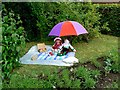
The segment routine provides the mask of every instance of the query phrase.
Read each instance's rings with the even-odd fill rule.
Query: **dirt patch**
[[[90,70],[96,70],[97,69],[95,65],[93,64],[90,63],[92,62],[87,62],[81,65],[82,66],[83,66],[89,69]]]
[[[97,88],[107,88],[105,87],[112,84],[112,82],[117,82],[119,77],[119,74],[110,73],[106,75],[104,75],[104,74],[100,76],[100,77],[97,84],[96,85]]]
[[[82,63],[77,63],[72,66],[72,68],[77,68],[75,67],[83,66],[89,69],[89,70],[93,70],[97,69],[95,65],[90,62],[88,62],[81,64]],[[71,68],[70,66],[69,68]]]
[[[104,61],[105,57],[99,57],[101,58],[97,58],[97,60],[103,67],[104,65]]]

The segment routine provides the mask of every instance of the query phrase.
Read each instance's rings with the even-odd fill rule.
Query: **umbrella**
[[[75,35],[77,36],[81,34],[87,34],[88,33],[86,29],[79,23],[74,21],[63,21],[65,22],[61,22],[55,25],[52,29],[49,34],[49,36],[60,36],[58,37],[62,36],[66,36]]]

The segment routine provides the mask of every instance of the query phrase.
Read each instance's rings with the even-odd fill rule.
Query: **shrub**
[[[98,78],[100,75],[100,71],[98,70],[92,70],[91,73],[91,77],[95,78],[93,79],[98,79]]]
[[[23,24],[24,27],[29,39],[31,40],[36,38],[37,41],[38,39],[43,41],[46,40],[50,40],[54,38],[55,37],[51,37],[47,38],[50,31],[53,27],[53,26],[62,21],[71,20],[76,21],[82,24],[86,29],[89,33],[88,35],[82,35],[73,38],[73,42],[79,42],[81,40],[86,39],[90,39],[94,37],[99,37],[100,33],[99,34],[100,26],[99,28],[100,21],[99,23],[100,17],[100,13],[96,12],[96,8],[93,4],[89,3],[85,3],[69,2],[46,2],[48,3],[42,2],[38,3],[36,2],[32,3],[28,2],[29,3],[20,4],[22,3],[15,3],[11,5],[11,3],[5,3],[7,9],[11,9],[17,13],[19,13],[22,18]],[[14,8],[15,7],[17,8]]]
[[[112,65],[111,59],[107,58],[104,62],[105,62],[105,71],[110,72],[111,71],[111,67]]]
[[[77,77],[85,79],[85,78],[90,77],[90,73],[87,69],[83,67],[79,67],[77,71],[76,70],[76,75]]]
[[[94,79],[90,78],[86,78],[84,84],[83,84],[85,88],[95,88],[96,81]]]
[[[105,67],[104,65],[105,71],[109,73],[110,72],[116,73],[119,72],[119,65],[120,67],[119,63],[117,63],[109,57],[106,57],[104,61],[105,63]]]
[[[3,4],[2,19],[2,64],[3,78],[5,79],[9,79],[11,75],[12,70],[19,65],[19,59],[20,55],[21,47],[23,48],[25,43],[24,32],[23,33],[24,28],[21,25],[22,21],[20,19],[19,15],[15,15],[13,11],[9,12],[5,9],[4,5]]]
[[[3,1],[3,3],[5,6],[7,10],[8,11],[12,11],[10,10],[14,11],[14,14],[19,14],[21,18],[22,22],[22,26],[24,27],[24,31],[27,31],[25,33],[25,37],[26,41],[40,40],[39,39],[40,34],[39,31],[36,26],[37,20],[36,22],[37,19],[35,15],[33,14],[35,13],[31,13],[32,9],[33,8],[29,8],[31,7],[27,4],[30,2],[23,2],[25,3],[17,2],[18,3],[14,2],[15,3],[6,2],[4,3]]]
[[[99,21],[100,21],[100,26],[108,26],[108,28],[101,28],[100,31],[105,34],[109,34],[117,36],[120,36],[120,21],[119,23],[120,14],[119,16],[120,10],[120,5],[118,4],[98,4],[94,5],[96,6],[98,13],[99,11],[101,15],[102,13],[101,18]]]
[[[77,88],[81,89],[82,85],[81,86],[81,81],[78,79],[74,81],[72,81],[70,88]]]
[[[112,49],[111,52],[110,50],[106,56],[104,56],[104,63],[105,63],[104,67],[105,71],[109,73],[109,72],[118,73],[119,73],[119,69],[120,65],[118,62],[119,62],[118,59],[119,61],[119,56],[117,51],[119,50],[116,49]]]
[[[75,71],[75,78],[80,79],[81,85],[80,83],[81,87],[82,88],[84,89],[85,88],[94,88],[96,83],[96,79],[97,81],[99,74],[100,76],[100,72],[97,70],[90,70],[90,71],[86,68],[82,66],[81,67],[77,67],[79,68]],[[82,85],[83,85],[83,86],[82,87]]]

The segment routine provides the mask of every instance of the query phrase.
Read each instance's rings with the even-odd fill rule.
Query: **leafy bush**
[[[3,3],[5,6],[7,10],[8,11],[12,11],[10,10],[14,11],[14,14],[19,14],[21,18],[22,22],[22,26],[24,27],[24,31],[27,31],[25,33],[25,37],[26,41],[39,40],[40,33],[39,32],[39,31],[36,26],[37,20],[36,22],[37,19],[35,15],[33,14],[35,13],[31,13],[32,9],[32,7],[31,9],[27,2],[23,3],[19,2],[15,3],[6,2],[4,3],[3,1]]]
[[[81,40],[87,40],[95,37],[99,37],[100,33],[99,32],[110,34],[118,36],[120,35],[119,19],[119,11],[120,5],[116,4],[95,4],[87,3],[69,2],[47,2],[49,3],[42,2],[38,3],[36,2],[32,3],[29,2],[25,3],[4,3],[8,11],[12,10],[16,13],[20,15],[22,22],[23,20],[23,25],[25,29],[27,37],[30,40],[36,40],[40,41],[49,40],[53,39],[53,37],[46,38],[53,27],[53,26],[62,21],[71,20],[77,21],[83,25],[89,33],[88,35],[79,35],[78,37],[74,37],[73,40],[73,42],[77,42]],[[17,8],[14,8],[15,7]]]
[[[108,72],[110,72],[112,68],[111,69],[112,63],[111,59],[107,58],[104,62],[105,62],[105,70]]]
[[[100,75],[100,71],[98,70],[92,70],[91,73],[91,77],[95,78],[93,79],[98,79],[98,78]]]
[[[12,70],[19,65],[19,59],[21,48],[21,47],[23,48],[25,43],[24,32],[23,33],[24,28],[21,25],[22,21],[20,19],[19,15],[15,15],[13,11],[9,12],[6,10],[4,6],[3,5],[2,18],[2,64],[3,78],[5,79],[9,79],[11,75]]]
[[[109,73],[109,72],[118,73],[119,71],[119,65],[120,67],[119,63],[117,63],[109,57],[106,57],[104,61],[105,63],[105,67],[104,65],[105,71]]]
[[[90,72],[85,68],[83,67],[79,67],[77,71],[76,72],[76,76],[78,76],[80,78],[84,78],[84,79],[90,76]]]
[[[99,4],[95,5],[97,9],[98,13],[99,11],[101,15],[102,13],[101,18],[99,21],[100,21],[100,26],[108,26],[108,28],[101,28],[100,31],[105,34],[109,34],[117,36],[120,36],[120,21],[119,23],[120,14],[119,16],[120,10],[120,5],[118,4]]]
[[[82,88],[94,88],[96,83],[96,82],[95,78],[96,80],[100,74],[100,72],[98,71],[93,71],[95,70],[90,71],[86,68],[82,66],[83,67],[79,67],[78,70],[75,71],[76,75],[75,73],[77,79],[78,77],[81,81],[83,86]]]
[[[85,88],[95,88],[96,81],[94,79],[90,78],[86,78],[84,84],[83,84]]]
[[[70,88],[77,88],[81,89],[82,85],[81,87],[81,81],[78,79],[77,78],[74,82],[73,80]]]
[[[87,38],[91,39],[89,38],[98,37],[99,35],[99,22],[100,16],[99,18],[99,13],[97,13],[95,7],[91,4],[84,3],[86,4],[80,3],[61,3],[57,2],[59,3],[31,3],[31,8],[33,8],[32,12],[35,14],[38,19],[36,20],[38,21],[37,25],[39,29],[42,34],[41,33],[41,38],[46,39],[45,37],[48,36],[48,35],[50,31],[53,27],[53,26],[62,21],[71,20],[76,21],[80,23],[86,28],[89,33],[87,37]],[[75,42],[77,42],[86,36],[81,35],[78,37],[74,37],[73,40]],[[47,6],[49,9],[46,10],[45,7]]]
[[[49,40],[53,39],[53,37],[45,38],[49,36],[48,35],[50,31],[53,27],[53,26],[62,21],[71,20],[76,21],[80,23],[86,28],[89,33],[88,35],[82,35],[73,38],[73,42],[77,42],[81,40],[86,39],[86,40],[90,39],[94,37],[99,37],[100,34],[99,31],[101,27],[99,27],[100,21],[99,23],[100,17],[100,13],[96,12],[96,8],[93,4],[89,3],[85,3],[69,2],[46,2],[48,3],[42,2],[38,3],[36,2],[32,3],[28,2],[29,3],[20,4],[22,3],[13,3],[11,6],[11,3],[5,3],[6,6],[9,11],[9,9],[15,11],[17,13],[19,13],[22,18],[23,24],[23,25],[25,28],[26,34],[28,35],[27,38],[31,40],[35,39],[40,41]],[[15,7],[17,8],[14,8]]]
[[[105,64],[104,65],[105,72],[110,73],[108,72],[119,73],[119,68],[120,64],[118,63],[119,61],[118,62],[119,56],[117,51],[119,50],[113,49],[111,51],[110,50],[106,56],[105,55],[103,59]]]

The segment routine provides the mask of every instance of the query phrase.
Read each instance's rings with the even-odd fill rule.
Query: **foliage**
[[[110,73],[108,72],[119,73],[119,68],[120,64],[118,62],[118,54],[116,50],[114,49],[111,50],[111,52],[110,50],[108,55],[104,57],[104,61],[105,63],[104,67],[106,71],[106,72]]]
[[[81,81],[84,88],[94,88],[96,83],[96,82],[95,78],[99,78],[97,77],[101,74],[100,73],[99,71],[93,71],[95,70],[90,71],[86,68],[82,66],[83,67],[78,67],[78,70],[75,71],[76,78],[79,78]],[[96,73],[93,72],[98,72]]]
[[[95,70],[90,71],[84,67],[78,67],[77,69],[73,68],[71,69],[73,70],[63,69],[61,72],[57,73],[59,72],[48,73],[50,74],[45,74],[45,77],[48,77],[44,80],[48,80],[47,81],[52,83],[54,87],[59,88],[76,88],[74,87],[79,88],[84,88],[82,89],[87,88],[91,88],[95,87],[96,81],[96,80],[100,74],[100,72],[98,71],[93,71]]]
[[[2,23],[1,20],[2,22],[1,13],[1,8],[0,10],[0,43],[2,42]],[[2,56],[2,46],[0,44],[0,65],[1,64]],[[2,72],[1,72],[0,73],[0,89],[2,89]],[[1,67],[1,65],[0,66],[0,71],[1,71]]]
[[[49,36],[48,35],[50,31],[53,27],[53,26],[62,21],[71,20],[79,22],[86,28],[89,33],[87,36],[87,38],[98,37],[99,35],[99,28],[101,28],[97,25],[99,25],[99,21],[100,17],[99,18],[99,13],[97,13],[95,7],[93,5],[85,3],[86,4],[80,3],[69,3],[65,2],[63,3],[57,2],[59,3],[31,3],[31,8],[33,8],[33,10],[32,10],[34,14],[35,14],[38,19],[38,21],[37,25],[39,29],[42,34],[41,33],[41,38],[45,39],[47,39],[43,37]],[[77,41],[82,40],[82,38],[86,38],[86,37],[82,35],[78,37],[74,37],[73,40],[75,42],[79,42]],[[45,9],[46,5],[49,9],[45,10],[47,9]]]
[[[108,57],[105,61],[106,67],[105,65],[105,70],[109,72],[110,71],[111,71],[112,62],[111,61]]]
[[[40,35],[39,31],[36,26],[37,20],[36,22],[37,19],[33,13],[30,12],[32,11],[27,2],[22,3],[20,2],[14,3],[6,2],[4,3],[3,1],[3,3],[5,6],[8,12],[9,11],[10,13],[11,10],[14,11],[15,14],[19,14],[20,18],[21,16],[22,25],[24,28],[25,33],[25,37],[26,41],[28,41],[37,40],[35,41],[39,40],[39,35]]]
[[[34,85],[34,82],[35,82],[35,78],[37,82],[35,86],[39,87],[39,88],[58,88],[59,89],[59,88],[80,88],[80,89],[83,89],[86,88],[86,89],[91,88],[95,86],[96,80],[95,77],[98,78],[97,76],[99,75],[96,74],[96,77],[95,74],[94,75],[92,74],[94,72],[93,70],[90,71],[84,67],[80,67],[76,69],[74,67],[73,70],[70,70],[68,68],[59,68],[59,69],[53,69],[52,71],[50,69],[46,69],[46,71],[45,72],[39,72],[38,76],[34,76],[34,77],[32,77],[33,81],[31,81],[31,85]],[[23,75],[23,78],[26,78],[23,80],[23,83],[27,84],[26,83],[30,83],[30,82],[28,82],[28,80],[27,79],[29,79],[29,77],[31,77],[31,75],[29,77],[27,77]],[[80,73],[84,73],[84,74],[81,74],[81,77],[79,77],[78,72],[80,74]],[[28,87],[24,85],[20,87]],[[84,71],[82,71],[82,70],[86,70],[85,73],[84,73]],[[84,77],[84,74],[86,74],[86,76]],[[18,78],[22,78],[22,77],[18,77]],[[30,86],[30,87],[33,87],[33,86]],[[80,72],[80,71],[82,71],[82,72]],[[25,82],[25,80],[27,81]],[[79,70],[81,70],[79,71]],[[91,75],[93,75],[91,76]],[[13,77],[12,77],[13,78]],[[34,79],[33,78],[34,78]],[[15,81],[14,81],[15,82]],[[38,82],[39,81],[39,82]]]
[[[95,78],[93,79],[98,79],[98,78],[100,75],[100,71],[98,70],[92,70],[91,73],[91,77]]]
[[[105,34],[112,34],[110,35],[120,36],[120,21],[119,23],[120,14],[119,16],[120,10],[120,5],[118,4],[99,4],[95,5],[97,9],[98,13],[99,11],[101,15],[102,13],[100,21],[100,26],[109,26],[106,28],[101,28],[100,31]]]
[[[119,87],[119,83],[117,82],[112,82],[111,85],[106,86],[106,88],[111,88],[118,89]]]
[[[15,15],[13,11],[9,12],[6,10],[4,6],[3,5],[2,18],[2,64],[3,78],[5,79],[9,79],[11,75],[12,70],[19,65],[19,61],[20,51],[22,50],[21,47],[21,45],[23,49],[25,43],[24,32],[23,33],[24,28],[21,25],[22,21],[20,19],[19,15]]]
[[[35,39],[36,40],[40,41],[49,40],[53,39],[53,37],[45,38],[49,36],[48,35],[50,31],[53,27],[53,26],[62,21],[70,20],[79,22],[80,23],[86,28],[89,33],[88,35],[81,35],[77,37],[73,37],[73,42],[78,42],[85,39],[86,40],[90,39],[94,37],[99,37],[100,34],[99,31],[101,27],[99,27],[100,21],[99,23],[100,17],[100,13],[96,12],[96,8],[93,4],[89,3],[85,3],[69,2],[46,2],[48,3],[43,2],[37,3],[39,2],[35,2],[33,3],[29,2],[27,3],[22,4],[20,3],[15,3],[11,5],[10,3],[5,3],[6,6],[8,10],[10,10],[9,9],[14,11],[17,13],[19,13],[23,22],[23,25],[25,29],[27,36],[28,39],[31,40]],[[105,27],[107,26],[102,26]],[[15,7],[17,8],[14,8]]]
[[[85,88],[95,88],[96,81],[94,79],[90,78],[86,78],[84,84],[83,84]]]
[[[110,88],[118,88],[119,86],[118,82],[113,82]]]
[[[100,15],[97,11],[96,13],[96,8],[94,7],[95,6],[89,3],[80,4],[82,3],[78,4],[80,3],[72,3],[71,7],[74,7],[72,9],[75,13],[76,11],[76,17],[77,15],[76,21],[77,19],[79,23],[80,22],[86,29],[89,33],[88,37],[91,38],[100,36],[99,35],[99,31],[100,27],[99,26]]]
[[[105,62],[105,66],[103,67],[105,67],[105,71],[109,73],[110,72],[118,73],[119,71],[119,64],[114,61],[109,57],[106,57],[105,61],[103,62]]]
[[[53,27],[53,26],[62,21],[71,20],[72,20],[76,21],[80,23],[86,28],[89,33],[88,35],[81,35],[77,37],[73,37],[73,42],[78,42],[81,40],[86,40],[90,39],[94,37],[99,37],[100,33],[99,32],[105,33],[106,34],[110,34],[118,36],[120,35],[119,32],[119,17],[118,19],[119,13],[119,7],[120,5],[116,4],[97,4],[87,3],[69,2],[46,2],[48,3],[42,2],[39,3],[35,2],[28,2],[24,3],[4,3],[8,11],[13,10],[15,13],[20,15],[21,19],[23,22],[23,27],[25,28],[26,34],[26,39],[31,41],[32,40],[41,41],[50,40],[54,38],[52,37],[46,38]],[[14,8],[15,7],[17,8]]]

